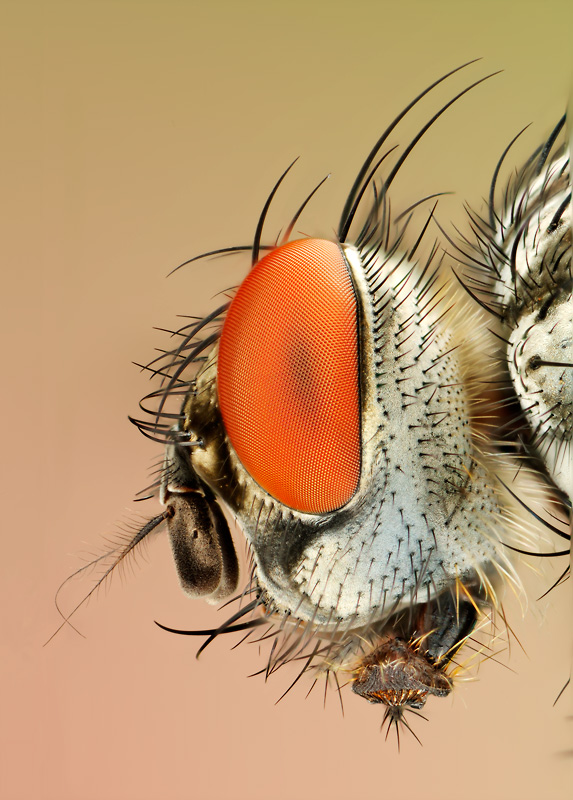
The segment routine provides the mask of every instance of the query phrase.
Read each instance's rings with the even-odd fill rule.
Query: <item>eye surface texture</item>
[[[242,283],[229,309],[221,334],[218,357],[218,395],[223,421],[231,443],[244,466],[257,483],[284,505],[299,511],[318,514],[342,507],[354,494],[360,476],[360,408],[357,300],[348,267],[339,244],[317,238],[290,242],[265,255]]]

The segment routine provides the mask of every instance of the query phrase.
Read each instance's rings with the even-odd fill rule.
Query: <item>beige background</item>
[[[567,589],[556,590],[543,606],[535,601],[550,578],[531,583],[531,608],[526,617],[508,600],[509,619],[527,654],[516,644],[495,663],[484,663],[477,681],[458,687],[451,700],[428,702],[429,722],[415,725],[424,746],[405,736],[401,754],[378,733],[382,713],[347,692],[344,719],[332,694],[324,712],[319,691],[304,700],[308,682],[274,707],[290,676],[246,679],[263,664],[256,647],[219,640],[196,662],[194,642],[158,631],[154,618],[178,627],[205,627],[222,621],[215,609],[186,599],[178,588],[166,538],[158,535],[134,565],[75,618],[85,639],[66,628],[46,649],[41,644],[59,624],[52,597],[58,584],[82,562],[78,556],[101,551],[102,539],[140,511],[131,501],[159,452],[125,420],[149,385],[130,361],[145,362],[167,339],[151,326],[171,327],[177,314],[200,314],[210,309],[216,292],[241,280],[232,264],[209,263],[163,277],[178,262],[214,247],[250,242],[262,203],[276,177],[297,154],[303,156],[270,217],[271,234],[327,171],[334,175],[300,226],[305,232],[330,236],[355,171],[381,130],[411,97],[442,73],[477,55],[485,59],[424,108],[426,114],[467,82],[497,69],[506,70],[464,99],[417,148],[395,194],[411,201],[425,192],[454,189],[458,194],[439,205],[442,220],[461,218],[462,200],[479,205],[498,156],[516,130],[532,121],[521,155],[537,144],[564,109],[571,81],[571,2],[291,2],[8,2],[1,8],[2,139],[3,401],[3,488],[0,797],[81,800],[290,797],[561,798],[571,797],[573,722],[566,720],[570,698],[551,706],[569,671],[571,618]],[[90,585],[74,583],[64,598],[68,607]]]

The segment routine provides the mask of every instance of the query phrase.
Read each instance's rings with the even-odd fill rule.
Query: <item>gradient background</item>
[[[201,314],[213,307],[215,293],[241,280],[232,263],[204,263],[164,279],[174,265],[205,250],[251,241],[260,209],[275,179],[296,155],[302,156],[270,215],[270,237],[324,174],[334,175],[300,225],[304,232],[330,236],[357,168],[384,126],[423,87],[464,60],[484,56],[420,111],[417,122],[469,82],[498,69],[506,70],[458,103],[416,149],[394,195],[398,204],[441,189],[458,192],[440,204],[440,219],[461,219],[462,200],[480,205],[499,154],[516,131],[533,121],[515,160],[531,151],[563,112],[570,88],[572,3],[560,2],[327,2],[15,2],[3,1],[1,11],[2,202],[4,387],[2,589],[0,797],[76,800],[290,797],[561,798],[571,797],[573,724],[567,717],[570,697],[551,705],[569,672],[571,641],[570,587],[555,591],[543,605],[534,601],[551,579],[527,578],[532,605],[525,617],[510,598],[506,613],[527,654],[514,641],[508,664],[484,663],[477,681],[460,686],[449,700],[428,702],[429,722],[415,725],[424,747],[405,735],[401,754],[378,733],[382,712],[346,692],[345,719],[331,694],[324,712],[319,690],[304,701],[308,681],[275,708],[274,704],[295,673],[280,674],[268,683],[245,677],[263,664],[256,645],[230,650],[236,639],[219,640],[195,661],[195,642],[159,631],[152,620],[189,628],[219,624],[223,617],[203,603],[188,601],[179,590],[166,537],[158,535],[138,561],[74,619],[86,639],[65,628],[46,649],[42,644],[60,623],[52,601],[57,585],[82,563],[79,555],[100,552],[103,538],[140,510],[131,502],[159,451],[125,420],[150,385],[130,361],[146,362],[167,341],[153,326],[171,327],[177,314]],[[71,585],[63,600],[67,608],[90,587],[89,581]]]

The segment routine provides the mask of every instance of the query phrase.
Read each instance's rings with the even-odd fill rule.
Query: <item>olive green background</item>
[[[203,314],[214,306],[216,293],[239,282],[242,273],[232,261],[198,264],[165,279],[171,267],[205,250],[250,242],[262,204],[276,178],[297,154],[302,156],[269,217],[271,239],[310,189],[329,171],[333,176],[298,226],[304,233],[331,236],[353,177],[378,134],[412,97],[437,77],[469,59],[483,57],[426,102],[410,124],[410,134],[457,91],[491,71],[505,70],[458,102],[416,148],[395,189],[397,207],[434,191],[456,191],[438,206],[441,221],[464,224],[463,201],[479,207],[499,155],[515,132],[532,122],[514,156],[515,164],[535,147],[565,109],[571,84],[572,3],[568,2],[194,2],[0,2],[2,205],[3,447],[0,797],[68,800],[179,800],[183,798],[349,798],[354,796],[416,798],[570,798],[573,740],[569,694],[554,708],[553,701],[568,675],[571,661],[571,587],[536,602],[556,571],[528,578],[530,605],[525,616],[509,596],[506,616],[520,642],[481,667],[477,681],[459,685],[450,699],[427,703],[429,722],[415,721],[423,747],[406,734],[400,752],[378,732],[383,712],[345,691],[345,719],[333,693],[323,711],[320,689],[303,699],[310,683],[303,681],[276,708],[274,703],[296,673],[247,679],[265,663],[255,644],[230,650],[237,638],[220,639],[195,661],[195,641],[157,630],[152,620],[184,628],[217,626],[225,613],[186,598],[178,587],[166,537],[161,535],[74,618],[85,639],[67,627],[44,649],[42,644],[60,623],[52,600],[58,584],[127,521],[156,509],[131,502],[160,452],[125,420],[150,384],[130,361],[145,362],[170,340],[151,326],[172,327],[178,314]],[[91,586],[89,580],[69,585],[61,598],[67,609]]]

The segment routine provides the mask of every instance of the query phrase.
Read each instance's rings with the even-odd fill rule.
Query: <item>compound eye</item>
[[[325,240],[307,239],[286,243],[261,259],[242,283],[229,308],[221,334],[218,357],[218,387],[219,403],[226,432],[239,459],[255,481],[278,501],[291,508],[307,513],[325,513],[341,507],[350,500],[357,488],[361,464],[360,405],[357,300],[349,268],[340,245]]]

